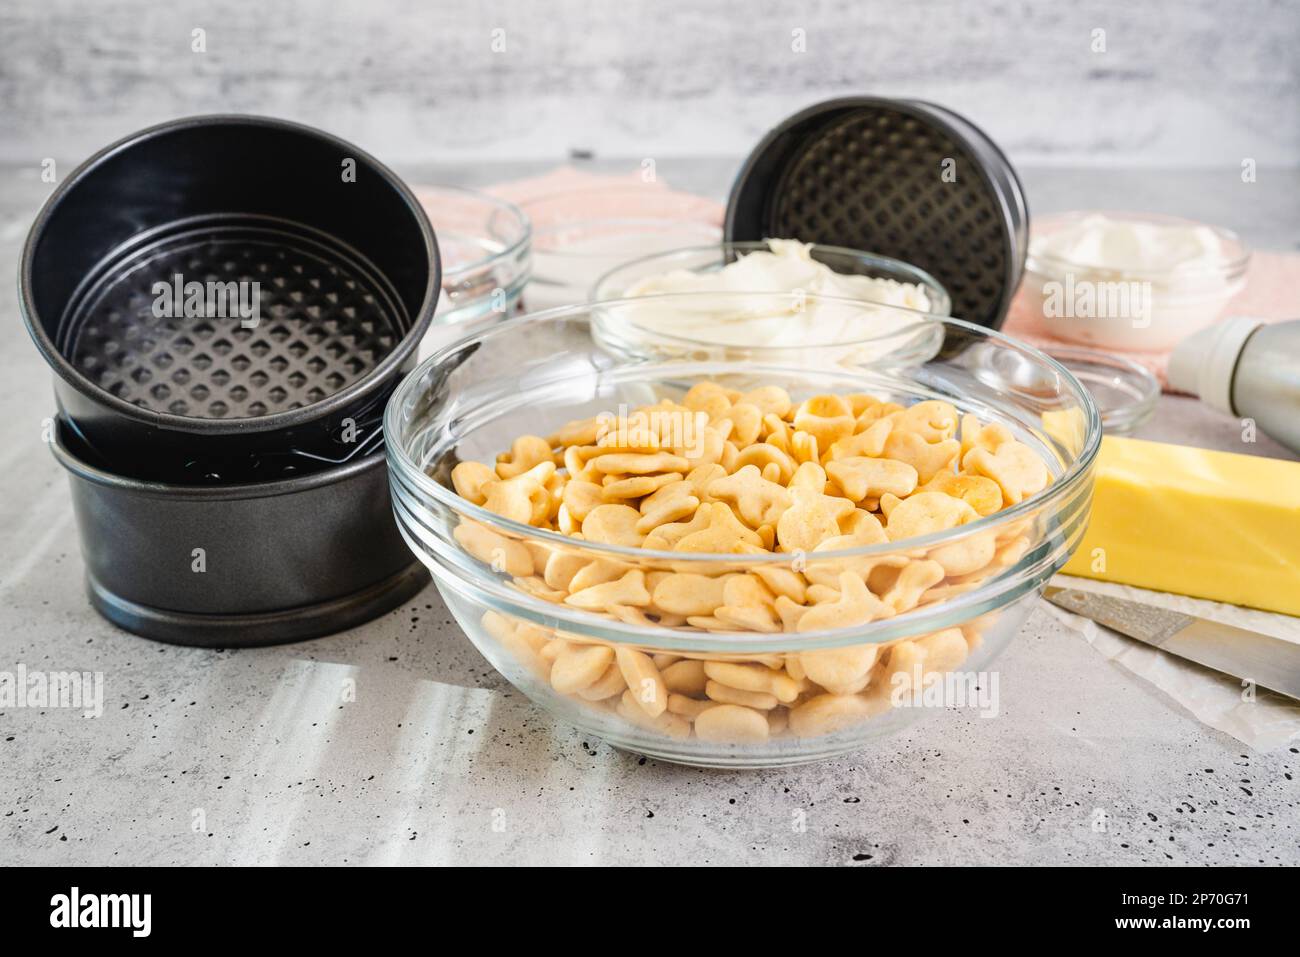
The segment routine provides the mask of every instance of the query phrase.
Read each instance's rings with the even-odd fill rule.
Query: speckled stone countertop
[[[1000,660],[1001,716],[987,721],[972,711],[944,711],[850,758],[791,770],[745,773],[681,768],[639,758],[555,725],[501,680],[459,632],[432,586],[402,608],[364,627],[314,642],[259,650],[205,651],[155,644],[116,630],[93,614],[82,592],[81,566],[67,483],[41,440],[41,421],[54,411],[48,371],[26,338],[12,289],[21,240],[46,191],[35,169],[0,169],[0,276],[9,277],[0,309],[0,670],[90,671],[104,674],[104,715],[94,719],[69,709],[0,708],[0,864],[431,863],[1300,864],[1300,753],[1290,747],[1262,755],[1199,723],[1164,695],[1104,657],[1040,608]],[[1237,228],[1256,248],[1300,249],[1300,172],[1271,172],[1248,191],[1229,173],[1022,170],[1034,213],[1084,206],[1155,208]],[[1239,424],[1188,401],[1166,397],[1141,435],[1240,451]],[[722,195],[734,163],[661,163],[660,173],[681,187]],[[410,181],[483,182],[533,170],[482,166],[404,171]],[[356,701],[339,701],[345,679],[355,681]],[[1262,439],[1258,454],[1286,454]]]

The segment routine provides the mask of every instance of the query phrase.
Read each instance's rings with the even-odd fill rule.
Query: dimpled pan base
[[[375,367],[401,341],[404,325],[393,292],[369,264],[337,241],[299,225],[248,217],[186,221],[153,231],[106,258],[70,303],[67,317],[60,324],[60,350],[84,376],[116,397],[148,410],[198,418],[223,419],[251,418],[307,407],[350,385]],[[156,282],[174,288],[175,276],[207,284],[242,284],[245,308],[252,303],[252,283],[257,283],[257,321],[246,326],[232,299],[225,304],[226,318],[184,315],[184,301],[168,295],[170,309],[157,309]]]
[[[792,118],[768,135],[746,162],[733,191],[727,215],[727,238],[736,241],[779,237],[856,248],[900,259],[931,273],[950,294],[953,316],[995,328],[1000,327],[1023,270],[1027,216],[1019,183],[1002,153],[977,128],[953,113],[931,104],[860,99],[824,103]]]

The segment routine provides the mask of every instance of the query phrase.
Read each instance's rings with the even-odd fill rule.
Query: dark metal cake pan
[[[934,276],[951,295],[953,316],[994,328],[1000,328],[1024,270],[1029,220],[1024,194],[1013,167],[996,143],[973,123],[947,108],[924,102],[862,96],[826,101],[799,112],[769,132],[743,163],[729,199],[724,231],[729,242],[786,238],[866,250],[909,262]]]
[[[245,485],[179,485],[138,479],[111,470],[60,420],[53,444],[54,456],[69,473],[91,604],[108,620],[129,631],[161,641],[187,645],[233,647],[273,644],[312,638],[350,628],[385,613],[413,596],[428,580],[427,572],[413,557],[394,524],[383,448],[360,459],[291,478]]]
[[[435,235],[417,200],[393,173],[360,149],[328,134],[281,120],[247,116],[203,116],[169,122],[134,134],[89,158],[52,194],[35,221],[23,251],[19,278],[21,311],[37,347],[56,373],[55,391],[61,409],[96,448],[114,455],[176,449],[211,456],[327,450],[341,426],[375,411],[398,378],[414,364],[416,348],[433,315],[441,281]]]

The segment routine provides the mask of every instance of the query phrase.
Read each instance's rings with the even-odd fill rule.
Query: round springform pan
[[[286,479],[246,485],[180,485],[140,480],[109,470],[62,420],[56,428],[52,451],[69,475],[91,603],[105,618],[128,631],[169,643],[217,647],[255,646],[308,639],[350,628],[391,610],[421,590],[429,577],[402,539],[393,518],[383,449],[355,461]]]

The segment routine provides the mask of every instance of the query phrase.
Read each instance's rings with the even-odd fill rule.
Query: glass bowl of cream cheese
[[[1086,345],[1130,351],[1163,351],[1219,318],[1230,300],[1243,288],[1251,252],[1236,234],[1226,229],[1177,217],[1143,213],[1081,211],[1059,214],[1036,223],[1028,254],[1024,284],[1034,314],[1040,317],[1045,330],[1057,338]]]
[[[624,356],[658,357],[677,356],[734,358],[759,352],[783,352],[793,356],[805,351],[823,361],[830,355],[841,364],[873,360],[887,343],[902,341],[929,318],[947,316],[952,308],[947,292],[931,275],[907,263],[868,252],[771,238],[762,242],[718,243],[672,250],[626,262],[603,275],[592,287],[592,334],[601,345]]]

